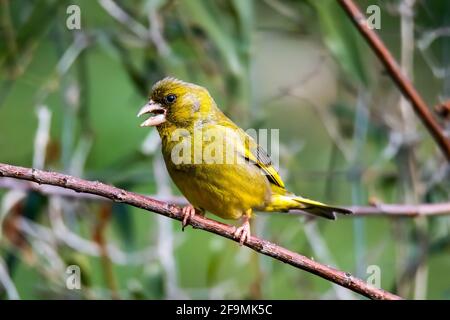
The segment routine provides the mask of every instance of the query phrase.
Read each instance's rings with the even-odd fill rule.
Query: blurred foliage
[[[0,162],[26,166],[36,165],[36,157],[45,157],[45,168],[110,183],[133,191],[165,197],[179,195],[162,168],[157,133],[139,128],[135,113],[144,102],[154,82],[169,74],[207,87],[223,111],[244,128],[280,129],[280,171],[290,191],[336,204],[368,204],[369,198],[388,203],[407,202],[409,193],[416,202],[448,202],[448,167],[432,140],[417,120],[405,124],[399,109],[399,92],[334,0],[252,0],[220,0],[60,1],[0,0]],[[22,299],[58,298],[87,299],[119,297],[125,299],[208,298],[295,299],[360,298],[319,278],[250,251],[224,239],[188,228],[183,234],[178,223],[125,205],[28,193],[14,189],[0,189],[0,254]],[[306,233],[303,217],[259,214],[253,227],[255,234],[364,278],[369,265],[380,266],[382,287],[410,297],[450,299],[449,257],[450,221],[446,216],[424,219],[342,218],[334,222],[316,220],[307,222],[316,226]],[[411,53],[414,59],[414,82],[431,107],[450,95],[450,76],[437,77],[421,49]],[[449,3],[441,0],[417,1],[413,23],[416,40],[450,24]],[[400,1],[360,1],[361,9],[375,3],[381,7],[382,28],[378,32],[397,58],[401,53]],[[448,65],[450,42],[442,35],[428,49],[440,69]],[[44,127],[36,115],[43,105],[51,112],[49,137],[43,148],[36,141],[38,127]],[[66,290],[66,265],[80,265],[83,290]],[[81,11],[81,30],[67,30],[67,6],[77,4]],[[404,125],[416,128],[413,138],[401,129]],[[0,284],[0,298],[8,297]]]

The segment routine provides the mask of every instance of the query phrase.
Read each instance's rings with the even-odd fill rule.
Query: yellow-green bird
[[[243,223],[235,232],[235,237],[243,244],[250,236],[250,226],[249,221],[254,211],[285,212],[296,208],[329,219],[335,219],[335,213],[350,214],[349,210],[328,205],[296,195],[286,190],[283,182],[267,154],[259,145],[220,110],[209,93],[204,87],[168,77],[157,82],[153,87],[149,101],[139,112],[138,117],[148,113],[152,115],[141,126],[156,126],[162,141],[162,152],[168,172],[177,186],[191,204],[183,208],[183,228],[193,215],[209,212],[226,219],[242,219]],[[223,158],[219,153],[224,152]]]

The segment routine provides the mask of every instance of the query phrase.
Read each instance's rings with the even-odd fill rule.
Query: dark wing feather
[[[273,184],[284,189],[285,187],[283,182],[277,171],[275,169],[272,164],[272,161],[266,151],[255,142],[254,139],[243,130],[235,125],[231,120],[224,116],[221,120],[215,123],[215,125],[217,130],[217,126],[223,127],[224,130],[231,129],[238,134],[240,139],[243,143],[244,150],[239,152],[245,153],[242,155],[246,160],[251,162],[261,169],[266,175],[269,181]]]
[[[245,158],[250,161],[263,170],[267,177],[270,182],[282,188],[285,188],[284,184],[281,178],[278,173],[272,165],[272,161],[266,151],[260,146],[248,135],[244,132],[247,141],[245,151]]]

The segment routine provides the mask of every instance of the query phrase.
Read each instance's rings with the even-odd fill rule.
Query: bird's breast
[[[227,164],[225,163],[208,163],[204,161],[199,162],[195,162],[195,154],[192,149],[190,156],[185,156],[185,160],[192,160],[186,162],[180,161],[174,153],[178,153],[180,148],[170,141],[166,141],[163,145],[163,150],[164,158],[169,174],[177,186],[190,203],[196,207],[203,209],[226,219],[237,219],[241,217],[244,212],[251,208],[262,207],[269,201],[271,192],[269,183],[267,179],[256,166],[248,162]]]

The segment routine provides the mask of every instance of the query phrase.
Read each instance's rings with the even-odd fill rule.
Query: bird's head
[[[216,107],[214,101],[206,89],[200,86],[182,81],[171,77],[167,77],[159,81],[153,86],[151,95],[147,104],[142,107],[138,114],[139,117],[145,114],[152,114],[149,118],[140,125],[144,127],[151,126],[163,126],[168,123],[178,127],[184,127],[189,125],[198,119],[204,118],[204,115],[209,113]]]

